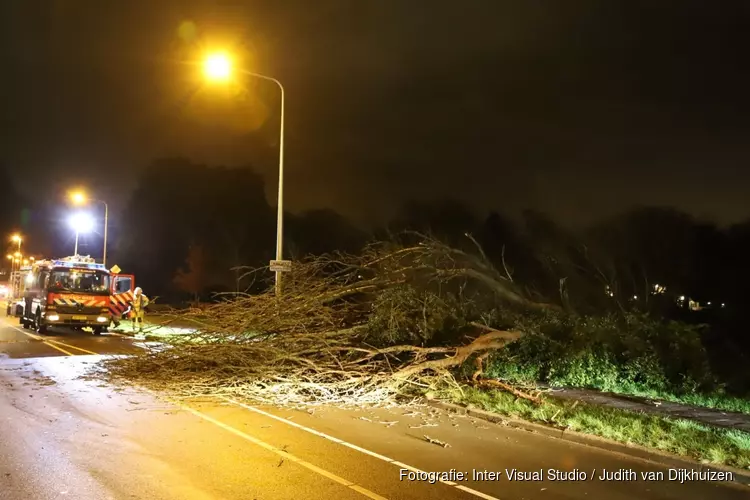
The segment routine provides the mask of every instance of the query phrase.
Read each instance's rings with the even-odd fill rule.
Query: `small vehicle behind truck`
[[[97,336],[108,327],[111,320],[110,306],[112,285],[112,277],[110,271],[102,264],[87,256],[75,256],[52,260],[43,260],[35,262],[25,277],[23,297],[23,310],[19,323],[44,335],[49,327],[59,326],[80,330],[89,326]]]

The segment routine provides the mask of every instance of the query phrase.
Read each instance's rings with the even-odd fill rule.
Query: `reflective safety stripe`
[[[130,291],[119,294],[111,295],[110,298],[109,309],[111,314],[115,316],[119,316],[129,307],[129,303],[133,298],[133,293]]]
[[[57,305],[63,305],[76,306],[81,305],[89,307],[107,307],[107,300],[99,298],[94,298],[86,300],[78,300],[62,298],[56,298],[52,301]]]

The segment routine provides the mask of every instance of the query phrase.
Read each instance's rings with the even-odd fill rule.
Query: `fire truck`
[[[85,328],[91,328],[94,334],[98,335],[105,331],[114,317],[121,315],[132,295],[134,287],[134,276],[119,274],[119,268],[113,268],[117,273],[111,271],[88,256],[73,256],[59,259],[37,261],[21,275],[21,291],[22,299],[13,303],[9,299],[8,314],[14,313],[20,317],[20,323],[26,328],[31,328],[44,335],[49,327],[61,326],[81,330]]]

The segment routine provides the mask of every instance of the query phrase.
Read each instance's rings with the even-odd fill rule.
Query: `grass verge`
[[[696,394],[674,395],[674,394],[652,391],[624,390],[616,392],[625,395],[629,395],[667,401],[701,407],[719,410],[750,414],[750,400],[746,399],[718,394],[714,395]]]
[[[547,399],[542,405],[536,405],[501,391],[481,390],[471,387],[462,387],[463,393],[454,390],[441,393],[440,397],[455,403],[474,406],[484,410],[529,421],[558,426],[628,444],[638,445],[709,463],[732,466],[745,469],[750,468],[750,434],[737,430],[713,428],[693,421],[643,414],[622,410],[572,402],[560,402]]]

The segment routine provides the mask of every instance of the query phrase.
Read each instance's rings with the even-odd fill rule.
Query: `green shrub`
[[[700,328],[676,322],[659,321],[642,314],[631,313],[598,317],[575,316],[557,312],[524,314],[499,310],[484,318],[499,328],[516,328],[527,333],[522,339],[490,357],[486,363],[485,372],[487,376],[519,383],[535,381],[557,386],[593,388],[605,391],[649,394],[710,392],[722,389],[709,369],[708,356],[701,342]]]
[[[426,345],[444,337],[454,335],[467,324],[466,315],[461,309],[461,302],[449,294],[438,295],[429,291],[422,291],[410,286],[403,286],[386,289],[375,298],[367,325],[367,341],[378,347],[403,343],[418,345]]]

